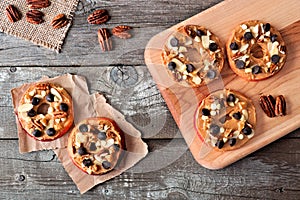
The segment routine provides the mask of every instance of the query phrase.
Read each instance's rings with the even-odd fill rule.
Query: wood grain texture
[[[230,164],[264,146],[296,129],[300,126],[299,103],[299,97],[297,90],[299,83],[299,65],[296,64],[300,62],[300,39],[299,35],[300,31],[300,14],[294,6],[299,7],[300,2],[296,0],[281,5],[282,1],[277,1],[273,2],[275,6],[270,9],[270,2],[259,2],[254,0],[245,2],[243,1],[244,7],[234,15],[226,16],[226,14],[235,9],[242,1],[240,0],[228,0],[204,12],[194,16],[181,23],[166,30],[153,37],[146,47],[145,57],[148,67],[181,131],[197,162],[203,166],[212,169],[220,169]],[[226,63],[221,74],[221,79],[206,86],[194,89],[182,86],[177,83],[168,76],[167,69],[163,65],[161,54],[163,47],[168,36],[180,26],[190,24],[200,24],[205,26],[217,35],[221,40],[225,41],[233,28],[237,24],[250,18],[250,13],[252,13],[259,7],[262,9],[256,17],[262,19],[271,23],[281,31],[289,52],[288,58],[284,68],[276,75],[264,81],[254,82],[248,82],[239,77],[230,70]],[[253,102],[255,106],[257,115],[257,123],[255,131],[255,137],[249,142],[237,150],[225,152],[219,152],[204,144],[197,135],[194,125],[194,114],[199,103],[207,95],[211,92],[224,87],[238,91],[250,98]],[[274,119],[268,118],[261,110],[258,102],[260,94],[285,95],[288,102],[288,116]],[[282,17],[288,11],[290,15]],[[217,20],[222,18],[222,22]]]
[[[144,63],[143,53],[146,45],[150,38],[168,27],[196,14],[200,11],[206,9],[222,0],[215,0],[203,1],[191,0],[184,2],[179,0],[171,1],[166,1],[154,0],[150,2],[143,0],[135,0],[131,1],[125,0],[118,1],[118,0],[107,1],[95,0],[81,0],[76,13],[72,27],[68,34],[61,54],[57,54],[44,48],[40,48],[28,42],[0,33],[0,66],[46,66],[53,65],[60,66],[105,65],[116,63],[140,65]],[[113,51],[102,53],[97,40],[97,32],[98,28],[103,27],[112,28],[118,25],[129,25],[133,27],[133,38],[128,40],[124,40],[113,37]],[[104,8],[108,10],[112,19],[104,25],[89,25],[86,20],[88,15],[97,8]]]
[[[164,168],[153,172],[141,173],[135,173],[135,168],[103,184],[97,186],[85,194],[81,196],[72,181],[67,175],[52,151],[46,151],[21,155],[17,152],[17,141],[0,141],[1,150],[0,157],[0,165],[1,169],[0,184],[1,197],[5,199],[12,197],[16,199],[22,199],[30,197],[30,199],[78,199],[83,198],[88,199],[97,197],[99,199],[114,199],[122,197],[130,199],[233,199],[296,199],[300,193],[298,184],[300,180],[299,172],[299,163],[295,163],[300,152],[298,140],[294,139],[284,139],[258,151],[255,155],[251,155],[237,163],[220,171],[211,171],[201,167],[194,161],[190,152],[186,150],[185,142],[181,139],[177,139],[175,147],[166,153],[172,154],[174,151],[181,152],[182,157]],[[170,141],[146,140],[150,148],[150,152],[154,152],[166,145]],[[291,148],[284,153],[277,149],[286,149],[286,145]],[[163,161],[164,157],[158,158],[158,160]]]
[[[144,48],[150,38],[156,34],[222,1],[220,0],[190,0],[186,1],[174,0],[170,1],[166,0],[112,0],[108,1],[94,0],[81,0],[74,21],[61,54],[57,54],[13,37],[0,33],[0,118],[3,119],[0,124],[0,199],[181,199],[298,199],[300,191],[299,182],[299,172],[300,166],[299,153],[300,129],[293,132],[224,169],[216,171],[208,170],[200,166],[194,159],[183,139],[172,139],[182,137],[164,101],[156,87],[144,63]],[[107,182],[96,187],[84,195],[80,195],[78,190],[57,159],[52,151],[35,152],[23,155],[19,154],[16,130],[9,90],[26,82],[38,80],[41,76],[46,75],[53,77],[65,73],[73,73],[87,77],[91,92],[103,92],[109,100],[112,105],[125,114],[126,118],[141,130],[151,153],[155,152],[159,154],[150,154],[133,169]],[[107,8],[113,18],[106,24],[101,26],[112,28],[117,25],[124,24],[134,26],[134,37],[126,41],[113,38],[115,48],[112,52],[102,53],[98,46],[96,32],[99,27],[86,24],[86,16],[97,8]],[[138,173],[145,165],[153,168],[160,163],[168,162],[173,155],[176,159],[163,168],[152,172]],[[131,66],[138,72],[140,81],[135,82],[136,76],[131,74]],[[113,67],[118,70],[112,72]]]
[[[45,68],[39,67],[17,67],[12,73],[10,67],[4,67],[0,68],[0,74],[2,75],[0,79],[0,107],[3,112],[0,112],[0,116],[7,120],[0,124],[0,138],[16,138],[16,127],[13,112],[10,90],[15,87],[21,86],[24,82],[32,82],[39,79],[43,76],[48,76],[53,77],[67,73],[71,73],[83,76],[87,78],[91,93],[99,92],[105,94],[109,101],[114,107],[122,112],[127,118],[131,122],[142,132],[144,138],[168,138],[177,137],[181,138],[181,135],[169,112],[146,67],[140,66],[120,66],[110,67],[66,67],[49,67]],[[114,75],[117,70],[118,74]],[[12,133],[7,135],[7,132]]]

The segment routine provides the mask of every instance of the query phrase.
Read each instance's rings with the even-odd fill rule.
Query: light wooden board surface
[[[169,1],[165,0],[112,0],[108,1],[96,0],[81,0],[79,8],[75,16],[75,20],[66,40],[62,53],[58,55],[48,50],[0,33],[0,118],[3,119],[0,124],[0,199],[136,199],[278,199],[299,199],[300,191],[299,180],[300,160],[300,129],[295,131],[222,170],[212,171],[200,166],[194,159],[180,133],[144,62],[144,50],[147,43],[154,35],[222,1],[220,0],[190,0],[186,1],[176,0]],[[104,92],[111,104],[125,114],[126,118],[141,131],[146,142],[149,146],[150,154],[131,171],[125,173],[103,184],[97,186],[82,196],[78,190],[57,159],[53,152],[47,151],[35,152],[22,155],[18,153],[18,144],[13,112],[9,90],[26,82],[38,80],[41,76],[46,75],[53,77],[65,73],[73,73],[87,77],[91,92]],[[112,15],[112,19],[104,27],[111,27],[121,24],[133,25],[136,35],[131,39],[126,41],[114,39],[116,48],[112,52],[102,53],[96,42],[97,38],[95,32],[99,27],[86,24],[86,15],[96,8],[107,8]],[[170,163],[163,167],[150,172],[136,173],[146,166],[153,168],[161,163]],[[128,76],[126,71],[131,72],[132,67],[138,72],[140,81],[134,82],[136,76],[132,75]],[[115,72],[116,67],[123,73],[113,76],[109,75]],[[175,154],[177,158],[169,160]],[[92,51],[88,48],[92,45]]]
[[[168,105],[170,110],[195,158],[199,164],[211,169],[220,169],[236,161],[296,129],[300,126],[300,108],[299,97],[297,90],[300,82],[298,78],[299,74],[300,50],[299,46],[300,44],[300,14],[297,8],[300,8],[300,2],[296,0],[287,2],[279,1],[272,1],[272,7],[270,1],[260,1],[250,0],[246,2],[239,0],[228,0],[217,5],[212,8],[190,18],[185,21],[166,30],[153,37],[148,44],[145,53],[145,57],[146,63],[152,75]],[[222,79],[214,82],[209,85],[194,89],[189,87],[182,86],[175,82],[168,75],[167,69],[163,65],[161,55],[162,49],[167,37],[181,25],[193,24],[205,26],[223,40],[223,45],[234,27],[242,21],[253,19],[248,13],[255,13],[259,6],[260,9],[255,18],[269,22],[281,31],[285,40],[289,54],[284,68],[277,74],[273,77],[263,81],[255,82],[248,82],[237,76],[231,71],[226,63],[221,73]],[[238,91],[250,98],[254,103],[257,114],[257,125],[255,131],[255,137],[241,148],[233,151],[221,152],[215,150],[203,144],[197,135],[194,125],[194,115],[197,107],[203,98],[211,92],[224,87]],[[274,119],[268,118],[261,110],[258,102],[260,94],[271,94],[276,96],[282,94],[287,98],[288,110],[287,109],[288,116]],[[234,13],[236,15],[225,15],[231,12],[243,2],[244,7]],[[289,15],[282,15],[288,11]]]

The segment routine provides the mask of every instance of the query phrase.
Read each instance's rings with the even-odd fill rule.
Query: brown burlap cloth
[[[61,50],[63,42],[69,28],[70,28],[73,16],[79,1],[80,0],[50,0],[51,4],[48,8],[38,9],[45,14],[43,23],[38,25],[31,24],[26,21],[26,14],[29,9],[27,5],[26,0],[0,0],[0,31],[4,32],[11,35],[33,42],[35,44],[40,45],[58,52]],[[64,14],[70,19],[70,23],[66,26],[57,30],[52,28],[50,24],[53,18],[57,15],[62,13]],[[5,11],[6,7],[11,4],[15,6],[22,14],[22,19],[14,23],[9,22]]]

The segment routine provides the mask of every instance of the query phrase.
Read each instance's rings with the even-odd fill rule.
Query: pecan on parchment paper
[[[21,19],[22,16],[18,9],[14,6],[13,5],[9,5],[6,9],[6,14],[9,21],[13,23]]]
[[[51,23],[52,27],[55,29],[59,29],[65,26],[69,23],[69,21],[65,14],[60,14],[55,17],[53,19]]]
[[[40,24],[44,22],[43,15],[44,17],[44,13],[40,11],[36,10],[29,10],[26,14],[26,18],[27,22],[31,23],[32,24]]]
[[[50,1],[48,0],[26,0],[27,4],[30,9],[38,9],[45,8],[49,6],[50,6]]]
[[[131,31],[132,27],[124,25],[119,25],[121,26],[117,26],[112,29],[112,33],[113,35],[122,39],[128,39],[132,37],[132,36],[129,32],[130,29]]]
[[[112,41],[110,37],[110,35],[108,31],[108,29],[104,28],[100,28],[98,31],[98,40],[100,45],[103,52],[105,51],[109,51],[112,50]]]
[[[108,11],[104,9],[99,9],[101,10],[96,10],[91,14],[89,15],[87,19],[88,23],[93,24],[102,24],[108,21],[110,17],[109,16]]]

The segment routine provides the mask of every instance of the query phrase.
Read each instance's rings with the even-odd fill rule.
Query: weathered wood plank
[[[88,82],[91,93],[98,92],[105,94],[112,106],[121,111],[127,118],[131,122],[142,132],[144,138],[180,138],[182,137],[164,101],[156,87],[146,67],[144,66],[116,66],[112,67],[29,67],[19,67],[15,68],[5,67],[0,67],[0,118],[5,119],[0,125],[0,138],[17,138],[15,121],[10,93],[10,90],[27,82],[32,82],[38,80],[45,75],[52,77],[67,73],[77,74],[88,78]],[[287,137],[300,136],[300,129],[292,134]],[[114,71],[122,72],[120,76],[115,75]]]
[[[74,65],[78,66],[85,65],[93,65],[118,63],[127,64],[140,64],[144,63],[143,53],[146,45],[150,38],[161,31],[214,5],[222,0],[197,1],[199,0],[182,1],[178,0],[168,1],[152,0],[154,1],[140,0],[129,1],[125,0],[119,1],[115,0],[111,1],[91,0],[82,0],[75,15],[74,23],[69,33],[61,54],[58,55],[50,50],[38,47],[28,42],[0,33],[0,66],[14,66],[41,65],[45,66],[54,65]],[[128,40],[124,40],[113,38],[114,46],[114,50],[110,52],[102,53],[98,45],[96,32],[100,26],[90,25],[86,22],[87,15],[92,12],[96,8],[105,8],[109,10],[112,19],[105,25],[101,26],[111,28],[117,25],[126,24],[134,27],[134,37]]]
[[[98,198],[118,199],[122,198],[135,199],[162,199],[166,198],[181,199],[297,199],[300,193],[299,159],[300,149],[298,144],[300,139],[283,139],[270,145],[226,168],[222,170],[216,171],[207,170],[196,163],[189,151],[186,151],[186,146],[184,140],[178,138],[172,147],[165,150],[165,156],[158,156],[154,157],[148,156],[138,164],[131,170],[101,185],[97,186],[85,194],[81,196],[72,181],[68,176],[52,151],[45,151],[20,155],[16,147],[18,142],[12,140],[4,141],[0,141],[0,191],[2,198],[7,199],[14,197],[14,199],[24,199],[30,197],[32,199],[61,199]],[[178,154],[182,157],[164,167],[148,173],[146,167],[144,173],[135,173],[139,166],[145,167],[147,165],[153,167],[156,163],[164,162],[168,155]],[[151,153],[155,153],[169,144],[171,140],[148,140],[149,148]]]
[[[27,82],[33,82],[45,75],[52,77],[63,74],[68,73],[78,74],[87,78],[91,93],[98,92],[105,94],[109,101],[114,107],[122,112],[127,118],[131,122],[143,133],[145,138],[164,138],[181,137],[176,125],[152,79],[146,67],[142,66],[115,66],[111,67],[49,67],[45,68],[39,67],[19,67],[15,68],[5,67],[0,67],[0,108],[2,112],[0,112],[0,117],[6,119],[0,126],[0,138],[5,138],[16,137],[16,127],[13,112],[10,90]]]

